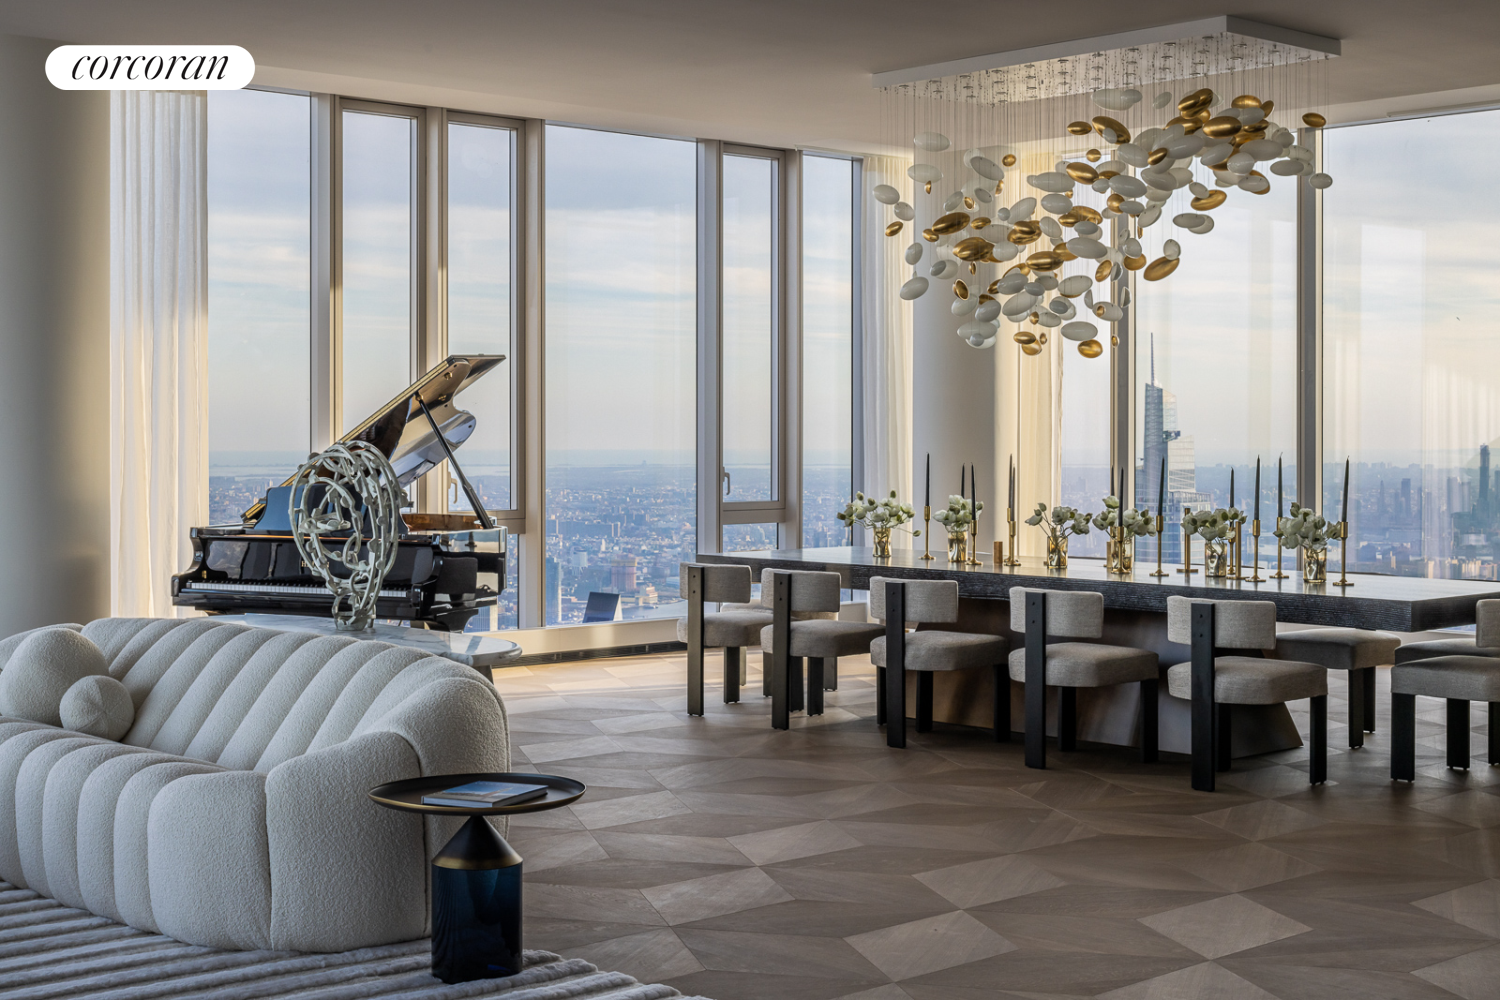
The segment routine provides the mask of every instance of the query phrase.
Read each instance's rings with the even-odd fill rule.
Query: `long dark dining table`
[[[979,567],[949,565],[943,552],[924,562],[920,550],[898,549],[889,558],[876,558],[870,548],[837,547],[816,549],[747,551],[724,554],[699,553],[700,562],[749,565],[757,579],[764,568],[837,572],[846,588],[867,591],[871,577],[956,580],[960,595],[960,622],[936,627],[1009,636],[1017,649],[1021,637],[1009,629],[1009,590],[1014,587],[1096,591],[1103,595],[1106,612],[1103,642],[1157,651],[1163,668],[1189,660],[1187,647],[1167,641],[1165,617],[1168,596],[1223,600],[1270,600],[1277,605],[1278,622],[1294,624],[1417,632],[1474,623],[1478,600],[1500,598],[1500,583],[1355,574],[1348,589],[1335,586],[1337,558],[1330,559],[1329,583],[1305,585],[1293,559],[1285,559],[1287,579],[1254,582],[1204,578],[1201,564],[1188,582],[1175,566],[1165,565],[1166,577],[1152,577],[1156,560],[1138,559],[1131,575],[1106,574],[1102,560],[1074,558],[1066,571],[1047,570],[1039,559],[1022,559],[1020,566],[995,569],[989,553],[981,553]],[[1134,745],[1139,724],[1137,685],[1077,692],[1079,737],[1096,742]],[[992,681],[988,670],[940,673],[935,682],[934,712],[936,720],[987,727]],[[1239,757],[1298,746],[1301,742],[1287,708],[1278,706],[1234,706],[1233,755]],[[1163,682],[1159,707],[1162,750],[1189,752],[1188,702],[1170,697]],[[1022,729],[1020,688],[1012,696],[1012,730]],[[1137,546],[1139,556],[1154,555],[1153,543]],[[1055,731],[1055,709],[1049,696],[1049,731]],[[1267,578],[1274,569],[1263,564],[1259,575]]]

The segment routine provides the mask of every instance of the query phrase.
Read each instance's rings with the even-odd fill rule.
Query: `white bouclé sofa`
[[[470,667],[387,643],[254,628],[202,618],[185,620],[102,619],[80,629],[102,651],[109,675],[124,683],[135,709],[133,723],[118,742],[0,714],[0,879],[133,926],[205,946],[328,952],[419,938],[429,934],[427,865],[460,823],[383,809],[367,799],[368,790],[383,782],[429,774],[508,770],[509,750],[505,709],[495,688]],[[0,673],[23,638],[0,640]]]

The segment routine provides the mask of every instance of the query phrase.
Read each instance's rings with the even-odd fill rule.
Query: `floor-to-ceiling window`
[[[802,161],[802,523],[803,547],[823,547],[847,544],[847,531],[835,517],[852,495],[854,283],[854,189],[856,166],[850,159],[805,155]]]
[[[455,456],[485,507],[494,511],[517,507],[514,489],[513,409],[516,368],[515,250],[517,229],[515,216],[517,131],[476,117],[449,121],[446,127],[447,200],[446,235],[447,353],[504,354],[506,362],[464,393],[461,405],[476,417],[475,431]],[[507,580],[492,616],[475,618],[483,628],[515,628],[518,624],[519,551],[514,537],[508,539]],[[449,510],[467,511],[470,503],[450,474],[445,496]]]
[[[1500,328],[1494,313],[1500,294],[1500,250],[1490,233],[1500,209],[1482,196],[1486,166],[1500,150],[1500,111],[1489,111],[1330,129],[1324,133],[1325,170],[1336,180],[1323,196],[1324,510],[1332,520],[1341,514],[1345,459],[1349,462],[1350,571],[1433,577],[1500,579],[1500,457],[1492,454],[1500,442]],[[1369,169],[1375,163],[1400,164],[1395,172]]]
[[[726,502],[777,500],[775,468],[775,415],[777,215],[779,160],[768,156],[726,154],[722,161],[722,252],[723,456]]]
[[[595,606],[614,605],[622,619],[680,615],[679,564],[696,554],[695,422],[696,250],[696,146],[692,142],[551,125],[546,129],[546,321],[545,340],[546,534],[544,623],[581,623],[591,595],[618,595],[595,598]]]
[[[1286,504],[1295,497],[1297,373],[1296,274],[1296,181],[1277,177],[1264,196],[1233,190],[1226,203],[1211,213],[1217,225],[1203,236],[1158,225],[1147,229],[1141,240],[1148,260],[1161,256],[1168,237],[1181,245],[1181,265],[1164,280],[1147,282],[1137,273],[1135,297],[1137,501],[1155,507],[1162,457],[1167,461],[1165,560],[1181,560],[1182,536],[1178,526],[1184,508],[1207,509],[1229,506],[1232,475],[1234,504],[1252,516],[1256,458],[1261,460],[1262,559],[1275,559],[1276,459],[1283,456]],[[1163,219],[1188,210],[1184,188],[1162,210]],[[1212,186],[1212,176],[1199,178]]]
[[[348,432],[412,382],[413,293],[415,256],[416,196],[414,181],[418,131],[416,119],[402,112],[380,113],[369,110],[345,110],[342,115],[342,404],[340,434]]]
[[[268,485],[284,480],[306,456],[309,442],[309,116],[309,97],[243,90],[209,92],[208,137],[208,252],[209,504],[212,523],[230,523],[262,497]]]

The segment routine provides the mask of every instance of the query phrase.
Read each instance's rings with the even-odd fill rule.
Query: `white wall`
[[[108,518],[109,288],[108,95],[104,92],[62,92],[49,85],[43,61],[56,42],[0,34],[0,304],[0,637],[44,623],[87,620],[108,615]]]

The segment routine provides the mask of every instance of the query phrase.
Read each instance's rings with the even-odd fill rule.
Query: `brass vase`
[[[1305,584],[1322,584],[1327,582],[1327,548],[1319,550],[1304,549],[1302,553],[1303,559],[1303,579]]]
[[[1204,568],[1205,576],[1211,578],[1226,578],[1232,575],[1232,553],[1230,544],[1227,539],[1215,539],[1205,541],[1204,550]]]
[[[892,528],[888,526],[879,526],[872,528],[874,543],[874,558],[888,558],[892,557],[891,540]]]
[[[1106,543],[1106,571],[1118,574],[1130,574],[1133,570],[1134,541],[1132,537],[1122,535],[1109,538]]]
[[[966,563],[968,556],[968,547],[967,543],[968,537],[967,528],[950,530],[948,537],[948,562],[956,565]]]
[[[1068,562],[1068,538],[1064,536],[1055,536],[1048,534],[1047,539],[1047,545],[1045,559],[1045,567],[1050,570],[1066,570]]]

